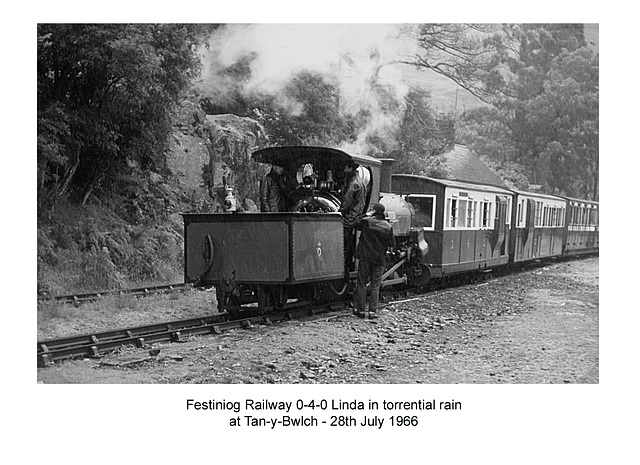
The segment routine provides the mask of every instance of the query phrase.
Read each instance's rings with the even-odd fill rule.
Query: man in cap
[[[345,259],[350,270],[353,270],[353,257],[356,244],[355,224],[362,216],[366,207],[366,188],[362,180],[357,173],[357,166],[353,161],[344,166],[345,185],[343,191],[343,199],[339,211],[343,217],[344,233]]]
[[[396,246],[391,224],[386,220],[384,214],[385,206],[376,202],[372,207],[373,211],[357,222],[355,227],[361,231],[360,239],[356,249],[355,257],[359,260],[356,293],[356,316],[365,317],[366,299],[366,284],[370,283],[369,318],[377,318],[380,285],[385,266],[385,258],[387,250]]]
[[[282,166],[273,165],[271,171],[260,181],[260,208],[261,212],[280,212],[286,210],[285,185]]]

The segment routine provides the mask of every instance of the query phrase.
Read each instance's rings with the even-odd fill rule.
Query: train
[[[286,211],[263,213],[240,211],[235,201],[226,202],[230,210],[222,213],[184,213],[185,283],[215,287],[218,311],[236,315],[246,312],[263,313],[292,304],[327,303],[348,299],[353,290],[358,262],[346,254],[343,222],[339,209],[343,194],[344,165],[355,164],[366,193],[366,212],[376,202],[382,203],[396,239],[396,249],[388,253],[382,288],[424,287],[428,284],[546,258],[599,253],[599,202],[528,192],[488,185],[391,172],[395,160],[348,153],[342,150],[326,147],[290,146],[264,148],[253,152],[252,157],[256,162],[282,166],[290,187]]]

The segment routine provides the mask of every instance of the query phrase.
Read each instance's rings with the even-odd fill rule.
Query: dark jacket
[[[366,192],[365,187],[359,176],[354,173],[352,177],[348,180],[343,199],[339,211],[342,215],[345,227],[354,227],[355,223],[364,212],[366,199]]]
[[[283,178],[272,170],[260,181],[260,208],[261,212],[278,212],[285,211],[286,209]]]
[[[367,216],[356,222],[356,228],[362,231],[356,250],[355,257],[370,264],[379,266],[385,264],[385,256],[387,249],[395,247],[395,239],[393,233],[391,224],[381,215],[376,215],[369,217]]]

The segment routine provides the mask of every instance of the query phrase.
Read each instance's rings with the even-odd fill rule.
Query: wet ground
[[[425,384],[593,384],[599,382],[599,258],[590,258],[556,263],[463,287],[414,296],[387,305],[376,321],[363,320],[348,314],[337,317],[279,323],[229,331],[221,335],[192,338],[183,343],[161,344],[157,355],[150,355],[148,349],[125,348],[99,359],[73,360],[38,369],[37,378],[42,383],[228,384],[247,383],[282,384],[397,384],[402,383]],[[164,297],[152,306],[135,302],[135,308],[111,313],[103,305],[48,320],[46,324],[39,324],[39,337],[55,337],[77,332],[112,329],[115,320],[118,327],[141,324],[151,315],[157,320],[193,316],[211,308],[211,294]]]

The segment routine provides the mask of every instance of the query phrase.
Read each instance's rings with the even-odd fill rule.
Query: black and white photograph
[[[601,436],[614,394],[604,390],[613,371],[600,316],[600,213],[611,231],[614,213],[601,201],[600,138],[600,22],[593,12],[547,20],[433,22],[417,7],[415,20],[393,21],[220,21],[211,11],[194,21],[133,15],[134,20],[75,21],[38,19],[28,29],[31,86],[25,89],[35,101],[27,172],[34,223],[26,240],[35,279],[21,299],[31,308],[25,333],[36,331],[37,364],[24,343],[24,374],[36,412],[24,419],[35,425],[56,425],[36,458],[53,463],[77,463],[97,454],[99,463],[111,463],[120,455],[163,462],[196,458],[289,463],[363,460],[519,463],[578,463],[607,457],[604,446],[590,448]],[[622,446],[608,458],[625,459]]]
[[[599,249],[598,24],[214,24],[38,24],[38,381],[44,383],[378,383],[598,383],[598,253]]]

